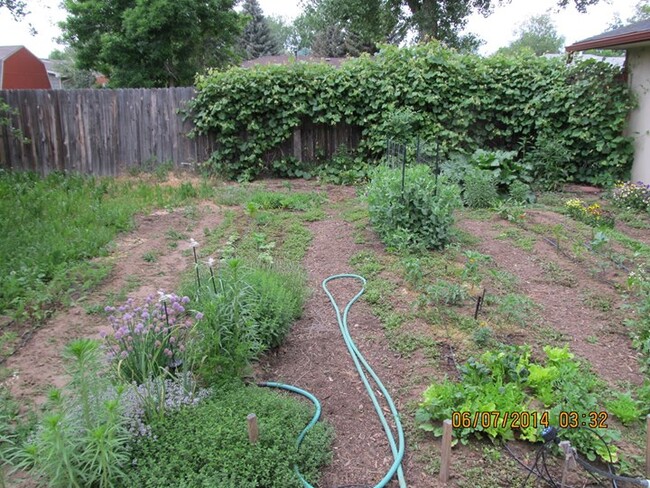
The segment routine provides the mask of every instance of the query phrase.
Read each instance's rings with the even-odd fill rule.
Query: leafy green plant
[[[633,422],[638,420],[642,414],[639,401],[633,398],[631,392],[627,391],[628,392],[619,392],[614,395],[614,398],[605,404],[607,410],[620,419],[624,425],[628,425]]]
[[[514,202],[519,204],[523,204],[530,203],[534,201],[534,195],[531,190],[530,185],[521,181],[517,180],[511,183],[508,189],[509,198]]]
[[[600,204],[596,203],[589,205],[579,199],[575,198],[566,201],[564,207],[567,213],[575,219],[595,227],[614,227],[615,219],[612,213],[603,209]]]
[[[436,303],[443,303],[447,305],[457,306],[463,303],[468,297],[467,290],[461,285],[443,280],[438,279],[432,284],[426,287],[426,295],[429,301]]]
[[[72,379],[63,391],[53,390],[50,394],[50,404],[33,437],[13,453],[12,460],[18,468],[27,470],[53,487],[84,487],[88,486],[109,487],[122,486],[128,461],[126,421],[121,411],[121,388],[107,396],[110,386],[106,376],[102,374],[99,343],[88,339],[80,339],[68,344],[64,353]]]
[[[256,386],[226,385],[214,396],[191,409],[182,409],[152,426],[153,437],[146,438],[134,445],[132,455],[134,460],[126,487],[211,486],[226,486],[252,488],[298,488],[303,486],[294,471],[294,463],[310,483],[317,484],[320,468],[330,460],[331,429],[321,421],[306,436],[300,450],[296,449],[296,438],[312,416],[311,408],[295,399]],[[258,443],[250,445],[245,426],[246,412],[255,412],[260,422],[260,434]]]
[[[489,171],[477,169],[471,169],[465,173],[463,191],[463,201],[468,207],[475,208],[487,208],[492,207],[494,203],[498,200],[498,196],[496,180],[494,174]]]
[[[532,178],[531,174],[532,166],[524,162],[516,161],[517,151],[504,151],[500,150],[492,151],[481,149],[477,149],[472,155],[470,159],[471,163],[480,169],[484,170],[491,171],[500,189],[505,190],[511,189],[512,185],[517,182],[530,182]]]
[[[339,67],[294,63],[284,66],[267,66],[256,69],[215,70],[197,79],[197,94],[192,103],[192,117],[197,133],[214,133],[220,144],[208,163],[211,169],[232,178],[252,178],[266,169],[266,155],[292,136],[304,120],[327,126],[348,125],[360,132],[359,155],[368,162],[379,160],[384,152],[387,138],[411,138],[418,135],[423,141],[437,141],[443,161],[453,152],[471,154],[478,148],[518,152],[523,159],[512,159],[515,165],[534,165],[536,179],[556,186],[568,178],[601,184],[621,179],[629,168],[632,153],[631,138],[623,136],[626,117],[633,104],[629,89],[620,78],[620,69],[601,63],[578,63],[575,67],[541,57],[483,57],[461,54],[435,42],[406,48],[385,45],[372,59],[359,57]]]
[[[568,348],[544,347],[546,363],[532,361],[529,346],[502,346],[497,349],[485,352],[479,359],[470,358],[461,367],[462,381],[458,383],[449,380],[431,385],[423,394],[423,400],[416,414],[416,421],[423,430],[432,432],[436,435],[442,435],[441,420],[452,418],[453,412],[466,413],[467,421],[454,431],[456,438],[465,444],[474,436],[486,436],[492,439],[513,439],[516,431],[519,439],[534,442],[540,439],[540,430],[532,425],[512,425],[512,417],[503,421],[504,412],[528,412],[529,418],[536,413],[539,426],[545,424],[558,426],[562,412],[577,412],[579,419],[588,418],[590,412],[602,411],[597,399],[601,387],[596,377],[575,361]],[[610,425],[608,429],[562,429],[562,438],[567,440],[591,461],[599,458],[612,462],[617,461],[616,446],[610,444],[621,436],[619,432]],[[475,412],[499,412],[499,422],[471,422]],[[533,407],[535,400],[540,401],[547,409],[539,411]],[[602,440],[611,445],[608,450]]]
[[[406,168],[404,178],[404,188],[402,192],[402,172],[384,166],[378,167],[373,174],[368,190],[368,204],[371,223],[382,239],[388,246],[404,249],[411,247],[439,248],[445,245],[450,237],[450,229],[453,222],[453,212],[460,204],[459,191],[456,185],[448,184],[444,177],[435,178],[429,167],[421,165]]]
[[[354,155],[345,145],[340,145],[330,160],[317,169],[317,175],[319,179],[325,183],[330,183],[340,185],[356,185],[364,183],[369,180],[371,171],[367,162],[362,157]]]

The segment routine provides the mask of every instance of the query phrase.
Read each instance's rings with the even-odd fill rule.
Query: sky
[[[475,14],[469,19],[467,31],[475,33],[487,42],[480,49],[481,54],[489,54],[506,45],[515,38],[514,32],[519,25],[532,15],[538,15],[549,12],[556,25],[559,34],[564,36],[567,44],[604,32],[616,13],[623,19],[630,17],[638,0],[601,0],[597,5],[589,7],[586,14],[581,14],[571,7],[560,10],[556,8],[557,0],[513,0],[506,5],[494,8],[494,13],[486,18]],[[60,7],[61,0],[27,0],[31,14],[18,23],[4,9],[0,10],[0,45],[24,45],[38,57],[47,57],[51,51],[60,47],[55,40],[61,34],[57,24],[65,18],[65,13]],[[266,15],[275,15],[292,19],[300,13],[299,0],[258,0]],[[30,35],[30,24],[36,29],[37,35]]]

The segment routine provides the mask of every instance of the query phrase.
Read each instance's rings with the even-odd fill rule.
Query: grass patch
[[[28,173],[10,173],[2,171],[0,175],[0,194],[4,195],[0,202],[0,314],[38,321],[47,317],[50,310],[70,296],[93,287],[107,275],[110,269],[108,265],[88,261],[92,258],[108,255],[110,244],[117,233],[133,228],[133,214],[157,207],[173,207],[190,201],[195,193],[189,190],[191,183],[175,188],[133,180],[118,180],[56,174],[44,178]]]
[[[525,251],[529,252],[533,251],[535,244],[537,240],[534,236],[527,235],[524,231],[518,228],[510,228],[505,230],[495,237],[500,240],[509,240],[514,246],[519,248]]]

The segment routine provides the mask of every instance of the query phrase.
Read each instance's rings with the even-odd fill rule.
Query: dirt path
[[[189,237],[208,228],[213,228],[221,222],[220,208],[206,202],[198,207],[199,211],[196,219],[184,214],[182,208],[171,212],[159,211],[138,218],[135,230],[117,239],[115,249],[107,259],[113,261],[114,267],[108,280],[91,294],[86,302],[77,304],[56,314],[36,331],[28,343],[6,361],[5,366],[14,374],[8,381],[12,392],[18,400],[42,403],[46,397],[47,390],[51,385],[62,387],[66,381],[61,356],[62,349],[70,340],[81,337],[97,338],[100,330],[105,329],[108,323],[102,314],[87,314],[89,303],[102,309],[110,298],[128,291],[128,296],[138,300],[155,293],[158,289],[175,290],[179,284],[182,274],[192,264],[191,257],[184,255],[190,244],[180,239],[173,248],[167,235],[170,230]],[[156,258],[154,262],[147,262],[143,257],[147,252]]]
[[[348,260],[357,252],[367,247],[354,244],[353,225],[342,220],[335,214],[330,212],[327,219],[309,224],[313,239],[304,261],[312,291],[303,316],[294,326],[285,344],[262,360],[257,369],[258,380],[285,382],[309,390],[319,398],[323,407],[323,418],[332,424],[336,432],[333,462],[325,472],[320,486],[331,488],[345,486],[374,486],[384,475],[392,463],[391,453],[380,423],[343,341],[332,306],[321,288],[322,281],[331,275],[352,272]],[[365,302],[359,301],[354,306],[349,318],[350,332],[359,349],[382,380],[405,420],[409,415],[401,391],[416,373],[417,362],[406,361],[389,349],[380,323]],[[358,282],[351,280],[331,282],[330,289],[342,309],[359,289]],[[425,481],[421,469],[411,471],[412,453],[407,451],[404,465],[410,487],[436,486],[432,480]],[[388,487],[398,486],[393,481]]]
[[[563,334],[563,339],[574,353],[589,362],[596,373],[613,385],[628,382],[639,385],[644,381],[639,371],[637,352],[632,348],[627,328],[621,323],[621,315],[616,311],[622,304],[620,298],[610,286],[595,279],[588,270],[566,258],[551,246],[538,239],[532,252],[527,252],[514,246],[510,241],[496,238],[503,232],[499,228],[495,229],[495,220],[485,221],[464,220],[459,223],[459,227],[481,239],[478,250],[491,256],[499,267],[517,276],[521,284],[518,292],[527,295],[542,307],[543,326],[549,330],[554,330]],[[582,298],[591,296],[608,297],[611,301],[611,311],[601,311],[588,306]],[[553,263],[572,281],[571,287],[551,278],[545,273],[544,266]],[[513,227],[500,219],[497,225]]]

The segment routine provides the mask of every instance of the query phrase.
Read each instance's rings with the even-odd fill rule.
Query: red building
[[[0,46],[0,89],[50,89],[51,87],[47,71],[43,63],[33,54],[23,46]]]

